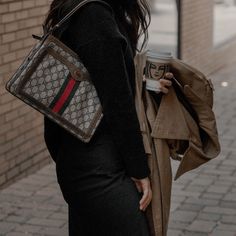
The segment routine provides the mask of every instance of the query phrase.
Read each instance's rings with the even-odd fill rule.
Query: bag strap
[[[74,14],[83,6],[87,4],[88,3],[95,2],[99,2],[106,5],[111,9],[113,15],[113,10],[109,4],[101,0],[85,0],[81,2],[76,6],[76,7],[63,17],[64,18],[61,20],[50,30],[50,34],[60,27],[63,24]]]

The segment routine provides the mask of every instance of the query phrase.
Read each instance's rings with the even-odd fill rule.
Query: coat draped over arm
[[[197,115],[198,123],[182,103],[178,99],[175,89],[171,87],[168,94],[161,96],[159,102],[152,96],[150,92],[143,87],[143,72],[146,60],[146,52],[136,53],[134,60],[136,72],[136,90],[135,103],[146,153],[148,158],[148,164],[151,171],[150,178],[153,194],[152,200],[146,211],[151,233],[152,236],[167,236],[168,223],[170,211],[172,182],[171,158],[180,162],[174,178],[175,181],[182,175],[188,171],[192,170],[214,158],[220,153],[220,147],[215,117],[212,110],[213,102],[210,100],[212,91],[209,84],[205,87],[208,89],[205,94],[196,94],[192,88],[188,85],[184,86],[184,95]],[[177,59],[172,59],[171,65],[171,69],[179,82],[190,79],[203,76],[193,69]],[[209,102],[204,103],[201,96],[209,96]]]

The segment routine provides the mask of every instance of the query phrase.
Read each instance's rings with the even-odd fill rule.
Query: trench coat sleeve
[[[79,24],[74,32],[73,30],[74,41],[79,43],[73,46],[88,71],[91,79],[96,89],[102,106],[104,117],[116,146],[124,163],[125,168],[128,175],[133,177],[140,178],[146,177],[150,174],[143,142],[131,87],[124,57],[127,49],[127,40],[118,30],[117,25],[110,11],[104,11],[104,6],[93,6],[90,4],[85,15],[90,18],[85,21],[81,15],[74,19],[73,25]],[[80,25],[83,21],[83,29],[91,29],[87,35],[87,43],[79,44],[83,37],[83,30],[80,30]],[[96,14],[94,16],[89,13],[96,10]]]

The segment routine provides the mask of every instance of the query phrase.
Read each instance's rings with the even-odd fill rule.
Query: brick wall
[[[236,39],[228,42],[221,46],[214,48],[213,43],[213,26],[214,0],[182,0],[181,3],[182,19],[181,24],[182,28],[181,31],[181,52],[182,58],[186,61],[202,70],[205,73],[209,74],[226,65],[236,60]]]
[[[40,113],[27,106],[22,102],[10,94],[5,89],[5,84],[34,43],[34,40],[30,38],[32,34],[40,34],[42,22],[48,9],[49,0],[1,0],[0,3],[0,188],[7,185],[20,178],[40,168],[50,161],[43,139],[42,119],[43,117]]]

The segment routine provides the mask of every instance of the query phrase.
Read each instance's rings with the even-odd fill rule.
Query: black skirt
[[[69,210],[69,236],[95,236],[99,235],[106,236],[149,236],[148,224],[145,213],[139,209],[139,202],[142,196],[137,190],[135,184],[125,172],[124,164],[116,147],[115,146],[110,133],[100,132],[98,131],[91,142],[86,144],[78,141],[73,137],[65,132],[63,139],[70,139],[70,145],[63,145],[62,141],[58,154],[56,168],[59,184],[65,200],[68,204]]]

